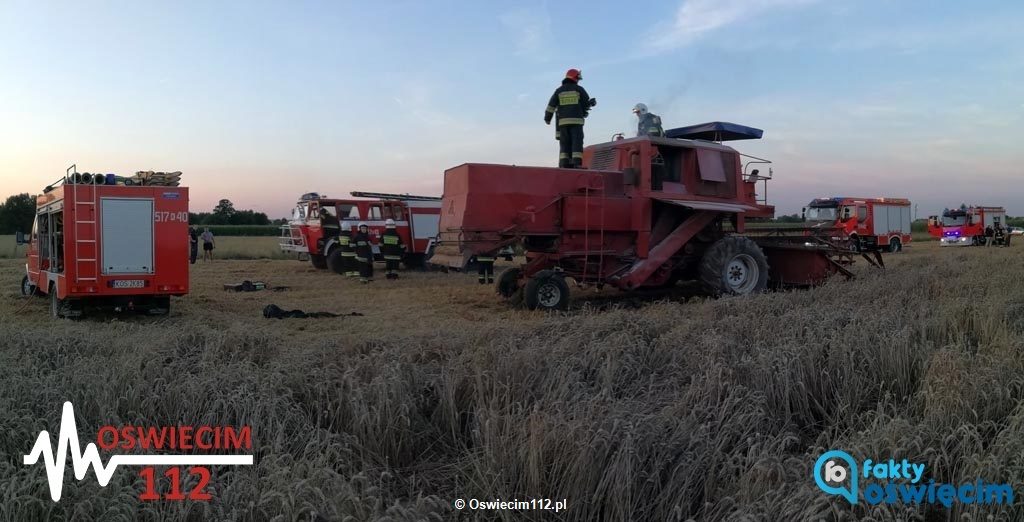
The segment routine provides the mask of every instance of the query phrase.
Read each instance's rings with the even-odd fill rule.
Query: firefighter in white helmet
[[[399,278],[398,269],[406,247],[396,229],[396,222],[392,219],[385,220],[385,230],[380,237],[380,249],[386,265],[386,279],[390,280]]]
[[[649,136],[660,137],[664,137],[664,132],[660,117],[650,112],[645,104],[641,103],[637,103],[633,109],[633,113],[638,116],[638,137]]]
[[[358,224],[358,230],[353,239],[354,249],[355,247],[356,260],[359,266],[359,270],[360,282],[364,284],[372,281],[373,273],[373,255],[371,239],[369,232],[368,226],[364,221]]]

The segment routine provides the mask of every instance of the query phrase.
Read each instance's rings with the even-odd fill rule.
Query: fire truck
[[[891,252],[898,252],[912,240],[911,231],[911,201],[903,198],[877,198],[827,197],[814,199],[803,210],[803,218],[810,223],[840,228],[849,236],[852,245],[855,249],[867,251],[885,250]]]
[[[354,199],[333,199],[315,192],[303,194],[296,205],[288,224],[282,226],[279,244],[282,251],[297,254],[300,260],[307,258],[315,268],[341,272],[340,253],[338,249],[338,235],[342,228],[349,230],[363,221],[368,225],[371,235],[379,239],[387,219],[394,219],[398,233],[407,247],[404,263],[408,267],[422,267],[432,248],[437,235],[441,206],[441,197],[365,192],[350,192]],[[373,244],[373,251],[376,259],[381,259],[378,244]]]
[[[1006,214],[1004,207],[968,206],[963,205],[959,208],[944,210],[941,216],[930,216],[928,223],[929,234],[939,239],[941,246],[968,246],[985,244],[985,228],[999,224],[1005,226]]]
[[[171,296],[184,296],[189,289],[188,188],[175,186],[106,185],[107,176],[70,172],[64,178],[46,188],[36,201],[36,213],[30,234],[17,233],[18,244],[28,244],[22,291],[23,295],[44,295],[49,297],[51,314],[55,318],[80,316],[89,308],[108,308],[117,311],[137,311],[160,316],[169,312]]]

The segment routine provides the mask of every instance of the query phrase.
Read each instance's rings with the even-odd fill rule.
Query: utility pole
[[[914,218],[915,222],[917,220],[918,210],[918,205],[916,204],[914,204]]]

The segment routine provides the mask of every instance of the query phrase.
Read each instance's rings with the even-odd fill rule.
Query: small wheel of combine
[[[897,253],[902,251],[902,246],[901,242],[899,238],[891,238],[889,244],[889,251],[892,253]]]
[[[326,257],[323,255],[316,255],[310,254],[310,261],[312,266],[318,269],[325,269],[328,267]]]
[[[519,280],[521,276],[521,270],[517,267],[509,267],[502,271],[496,280],[495,287],[498,294],[507,299],[512,298],[519,289]]]
[[[332,271],[337,274],[344,275],[345,273],[344,259],[341,254],[341,248],[333,248],[326,258],[326,266]]]
[[[569,301],[569,288],[561,275],[551,270],[545,270],[538,273],[528,281],[525,287],[525,299],[527,307],[532,310],[536,309],[549,310],[567,310]]]
[[[767,286],[768,276],[768,266],[766,257],[758,245],[748,238],[741,236],[730,236],[719,240],[705,252],[700,265],[700,279],[709,292],[715,295],[747,295],[764,291]]]
[[[21,291],[23,296],[29,296],[36,295],[36,289],[27,275],[23,277],[21,285]]]

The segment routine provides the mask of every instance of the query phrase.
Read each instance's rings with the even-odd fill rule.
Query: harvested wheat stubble
[[[0,298],[0,365],[5,371],[0,398],[0,443],[0,520],[39,520],[70,517],[110,520],[304,520],[316,513],[328,520],[455,520],[454,498],[566,498],[570,509],[558,514],[525,511],[507,515],[509,520],[899,520],[1022,519],[1020,507],[855,506],[820,493],[809,476],[815,458],[825,449],[842,449],[865,458],[899,457],[926,462],[930,479],[955,483],[984,479],[1021,485],[1024,474],[1024,361],[1024,281],[1006,267],[1021,267],[1024,251],[1010,249],[943,249],[923,243],[888,259],[886,272],[858,268],[858,281],[831,283],[820,289],[716,300],[650,302],[637,308],[589,307],[551,316],[510,309],[472,276],[407,272],[402,279],[363,286],[293,261],[235,261],[193,265],[192,295],[174,300],[170,317],[52,322],[43,300],[25,302],[18,297],[19,261],[0,261],[0,279],[10,281]],[[67,474],[62,503],[51,504],[41,467],[24,468],[19,459],[41,429],[56,429],[62,400],[74,401],[81,434],[94,433],[100,424],[251,423],[257,465],[213,471],[210,503],[139,502],[142,480],[130,469],[119,469],[106,489]],[[284,308],[361,311],[367,315],[338,321],[267,321],[260,316],[268,294],[223,292],[221,283],[242,275],[290,286],[292,291],[272,296]],[[499,519],[499,513],[463,513],[461,519]]]

